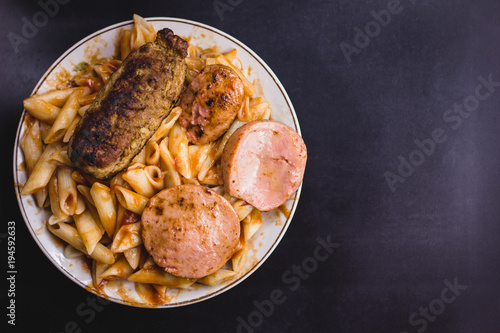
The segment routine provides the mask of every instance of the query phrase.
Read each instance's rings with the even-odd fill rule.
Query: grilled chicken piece
[[[173,33],[170,29],[166,28],[157,32],[157,37],[154,43],[148,43],[128,55],[119,68],[115,71],[80,121],[69,144],[68,154],[74,165],[86,173],[98,179],[109,179],[128,166],[132,160],[140,151],[168,114],[177,101],[182,91],[186,73],[185,58],[187,54],[187,42]]]
[[[206,144],[219,138],[229,127],[235,118],[239,109],[241,108],[244,98],[243,83],[236,73],[229,67],[222,65],[211,65],[204,68],[195,78],[188,87],[181,99],[181,106],[183,111],[179,118],[179,123],[186,131],[187,137],[190,142],[196,144]]]

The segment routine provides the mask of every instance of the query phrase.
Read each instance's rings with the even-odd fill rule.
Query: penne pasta
[[[237,58],[237,51],[234,47],[232,50],[223,54],[224,56],[227,60],[232,62],[236,60]]]
[[[25,160],[26,167],[29,175],[31,173],[43,152],[43,144],[41,139],[40,122],[37,120],[33,120],[23,137],[20,144]],[[42,207],[46,200],[48,193],[46,186],[34,193],[36,203],[38,207]]]
[[[106,83],[115,70],[120,66],[121,62],[121,61],[117,59],[113,59],[103,64],[100,64],[94,65],[93,69],[98,75],[104,83]]]
[[[48,193],[48,191],[46,187],[43,188],[34,193],[35,199],[36,202],[38,207],[44,207],[44,205],[46,205]]]
[[[129,264],[134,270],[138,268],[140,260],[141,255],[142,247],[138,246],[138,247],[128,249],[123,252],[124,255]]]
[[[231,202],[231,205],[239,199],[236,198],[231,196],[229,193],[225,192],[224,192],[223,196],[230,204]]]
[[[205,160],[208,158],[210,153],[213,149],[216,143],[214,142],[208,144],[202,145],[190,145],[188,148],[192,174],[193,178],[197,176],[201,169]]]
[[[115,188],[115,193],[118,200],[121,205],[125,208],[137,214],[141,214],[145,207],[148,201],[148,198],[125,188],[121,186],[117,185]]]
[[[167,286],[168,287],[174,287],[183,289],[187,288],[193,284],[196,280],[190,279],[180,278],[168,273],[156,266],[151,267],[142,269],[129,276],[127,280],[140,283],[148,283]]]
[[[232,261],[233,271],[237,272],[241,271],[244,265],[247,258],[248,248],[247,244],[245,242],[245,245],[238,251],[233,256],[231,260]]]
[[[231,136],[237,129],[246,124],[246,122],[243,122],[237,119],[231,124],[231,125],[224,135],[223,136],[219,141],[216,152],[215,151],[214,158],[215,160],[219,159],[222,155],[225,146],[227,142]]]
[[[144,168],[144,172],[148,181],[152,185],[156,193],[164,188],[164,182],[163,175],[160,168],[154,165],[149,165]]]
[[[101,64],[97,64],[99,65],[94,65],[93,68],[94,72],[100,77],[104,84],[108,81],[111,74],[112,73],[107,72],[105,65]]]
[[[131,186],[133,190],[139,194],[148,198],[152,197],[155,193],[155,189],[149,181],[147,177],[143,166],[139,168],[133,168],[122,174],[123,179]]]
[[[216,187],[212,187],[211,189],[218,194],[222,196],[224,196],[225,191],[223,186],[214,186]]]
[[[85,179],[79,171],[75,170],[71,173],[71,177],[76,183],[86,185],[88,184],[87,180]]]
[[[54,142],[63,138],[66,131],[69,127],[73,121],[78,112],[80,106],[78,101],[81,96],[91,93],[88,88],[78,88],[71,94],[57,116],[51,128],[44,141],[47,144]]]
[[[90,193],[90,188],[84,185],[77,185],[77,189],[85,198],[92,206],[95,206],[92,196]]]
[[[143,45],[146,43],[142,30],[136,23],[132,29],[130,43],[130,48],[132,51],[137,50]]]
[[[157,165],[159,162],[160,158],[159,147],[157,142],[153,141],[148,141],[146,145],[145,146],[146,164],[149,165]]]
[[[262,119],[262,118],[270,108],[269,103],[265,102],[263,98],[261,97],[256,97],[258,98],[253,98],[249,100],[249,111],[250,117],[249,121],[258,120]]]
[[[139,47],[148,42],[152,42],[155,40],[156,36],[156,31],[153,25],[140,16],[136,14],[133,15],[134,25],[134,30],[140,31],[140,35],[141,35],[144,41],[144,43],[140,44]]]
[[[49,158],[50,161],[55,163],[59,165],[67,166],[71,165],[71,162],[67,154],[67,145],[64,145],[55,152],[50,155]]]
[[[140,215],[126,209],[120,204],[118,204],[117,220],[117,224],[115,236],[123,225],[134,224],[132,223],[140,222],[141,218],[141,216]]]
[[[231,260],[232,262],[232,267],[233,271],[237,272],[241,271],[247,258],[248,246],[247,242],[245,238],[244,232],[240,232],[240,241],[238,246],[238,250],[234,253]],[[240,223],[243,224],[243,222]]]
[[[211,59],[212,60],[216,60],[214,59],[221,55],[221,53],[220,52],[216,52],[215,49],[211,48],[208,48],[201,51],[204,53],[200,54],[200,58],[203,59],[205,59],[207,61]],[[207,65],[208,67],[208,64]]]
[[[95,92],[100,90],[103,86],[103,82],[102,81],[99,77],[87,75],[83,75],[85,76],[75,77],[74,80],[75,84],[80,87],[87,87],[91,89],[91,92]]]
[[[251,99],[247,96],[243,105],[238,112],[237,116],[240,121],[246,122],[260,120],[264,115],[266,111],[269,106],[269,104],[265,102],[255,102],[255,99]],[[260,97],[256,99],[262,100]]]
[[[127,279],[134,271],[134,270],[129,264],[127,260],[123,257],[122,258],[118,260],[104,271],[101,276],[102,279],[111,280],[123,279]]]
[[[200,72],[205,66],[205,62],[203,59],[199,58],[186,57],[185,60],[186,64],[188,69],[195,70],[193,71]]]
[[[144,148],[133,158],[132,162],[133,164],[138,163],[145,165],[146,163],[146,152]]]
[[[208,66],[212,65],[217,64],[217,62],[215,58],[211,57],[207,58],[205,60],[205,65]]]
[[[186,79],[187,83],[191,83],[194,79],[199,73],[199,72],[193,69],[189,69],[189,67],[186,72]]]
[[[188,179],[184,177],[182,177],[182,184],[201,185],[199,184],[201,183],[197,180],[193,178],[194,179]]]
[[[223,183],[222,176],[222,172],[220,166],[220,160],[216,161],[203,177],[203,181],[200,181],[201,184],[208,185],[222,185]]]
[[[27,195],[32,194],[46,186],[48,183],[57,166],[57,164],[49,160],[50,155],[59,149],[63,144],[59,142],[54,142],[47,146],[38,160],[23,188],[20,195]]]
[[[76,88],[68,88],[64,89],[58,89],[52,90],[42,94],[38,94],[34,96],[31,96],[37,99],[54,105],[58,107],[62,107],[65,103],[69,96],[73,93]]]
[[[110,243],[111,243],[111,238],[108,243],[105,241],[106,237],[110,237],[105,233],[105,229],[101,222],[96,208],[86,199],[84,199],[87,210],[91,213],[92,217],[96,224],[99,229],[101,235],[102,235],[101,239],[101,243],[105,244]]]
[[[246,121],[246,122],[250,121],[251,117],[250,118],[249,101],[249,96],[246,96],[244,101],[240,109],[238,110],[237,117],[240,121]]]
[[[167,171],[164,176],[165,182],[165,187],[167,188],[175,186],[182,184],[180,175],[175,167],[174,159],[170,152],[168,148],[167,139],[164,139],[159,146],[162,169]]]
[[[31,173],[43,152],[43,144],[41,138],[40,130],[39,121],[35,120],[31,126],[27,130],[22,139],[20,144],[23,152],[28,173]]]
[[[159,128],[158,129],[149,140],[152,141],[158,141],[164,138],[169,132],[172,127],[179,117],[182,112],[182,111],[181,107],[176,107],[171,110],[169,114],[162,122]]]
[[[123,178],[122,175],[122,173],[120,173],[111,179],[110,183],[110,187],[112,191],[113,194],[114,192],[114,188],[116,185],[125,186],[126,182]]]
[[[141,235],[141,226],[140,222],[130,224],[126,224],[122,226],[115,236],[111,248],[111,252],[115,254],[117,253],[121,253],[127,250],[137,247],[143,243]]]
[[[92,104],[86,104],[88,105],[81,106],[78,110],[78,115],[81,117],[83,117],[91,105]]]
[[[122,62],[130,52],[131,50],[131,42],[130,44],[131,38],[131,32],[128,30],[124,30],[122,33],[121,37],[120,48],[120,55]]]
[[[91,187],[90,191],[95,207],[96,208],[101,222],[108,236],[112,237],[115,229],[116,221],[116,209],[114,199],[110,192],[110,188],[105,185],[96,182]]]
[[[194,58],[198,58],[200,56],[202,49],[199,47],[193,44],[189,44],[187,50],[188,57]]]
[[[236,276],[237,272],[231,270],[223,269],[221,268],[215,272],[203,278],[197,280],[197,282],[207,285],[212,286],[228,281],[234,277]]]
[[[203,49],[200,47],[194,44],[189,43],[187,51],[189,57],[195,58],[196,57],[200,57],[203,52]]]
[[[160,285],[154,284],[152,284],[153,287],[156,291],[158,295],[162,302],[166,302],[168,300],[167,295],[167,286]]]
[[[188,140],[185,132],[183,128],[182,128],[177,121],[172,128],[169,133],[168,142],[168,148],[172,155],[175,162],[175,166],[180,174],[187,178],[192,178],[189,155],[188,144]]]
[[[91,104],[95,99],[97,95],[97,92],[95,92],[95,93],[83,96],[78,99],[78,102],[81,107]],[[80,114],[80,111],[79,112]]]
[[[270,120],[271,118],[271,112],[272,110],[270,106],[268,106],[265,111],[261,118],[261,120]]]
[[[39,125],[40,129],[40,132],[42,141],[42,143],[50,130],[51,126],[52,125],[48,123],[43,121],[40,121]]]
[[[57,183],[57,178],[54,174],[51,178],[48,185],[48,191],[50,203],[51,210],[54,217],[59,219],[60,220],[66,219],[68,215],[63,212],[59,203],[59,197]],[[50,224],[53,224],[58,222],[54,222]]]
[[[93,287],[102,292],[102,288],[103,288],[106,282],[107,281],[102,278],[102,274],[108,269],[110,265],[109,264],[101,263],[97,261],[94,260],[92,263],[92,270],[91,272]]]
[[[55,215],[51,215],[48,220],[48,224],[51,225],[52,225],[63,222],[65,223],[69,223],[73,222],[73,220],[71,216],[59,217]]]
[[[88,253],[92,253],[101,238],[102,234],[99,229],[89,210],[87,210],[82,213],[78,215],[74,215],[74,219],[76,227]]]
[[[62,166],[58,168],[57,173],[57,182],[59,198],[59,204],[62,212],[67,215],[71,215],[75,214],[76,209],[77,205],[77,190],[75,181],[72,179],[71,174],[73,170],[71,168]]]
[[[79,193],[77,193],[77,203],[75,211],[75,214],[81,214],[85,211],[86,207],[85,198]]]
[[[152,257],[150,255],[145,261],[141,267],[143,269],[148,269],[157,267],[157,266]]]
[[[210,150],[206,156],[206,157],[201,165],[200,169],[197,176],[198,180],[202,183],[203,183],[209,171],[214,165],[215,163],[216,145],[212,145],[214,146],[211,146]]]
[[[263,222],[262,218],[261,213],[258,209],[254,209],[242,222],[242,233],[243,233],[245,237],[245,241],[247,241],[253,237],[257,231],[261,226]]]
[[[77,114],[67,129],[67,130],[63,138],[63,142],[66,143],[68,143],[73,135],[74,132],[81,118],[79,114]]]
[[[237,200],[232,204],[233,208],[237,214],[240,221],[242,220],[252,212],[253,208],[254,207],[243,200]]]
[[[83,252],[99,262],[110,264],[114,263],[114,257],[110,250],[100,243],[97,244],[93,252],[89,254],[86,249],[82,240],[78,233],[77,229],[65,223],[56,223],[58,224],[48,226],[49,231],[75,248]]]
[[[117,209],[117,214],[115,232],[113,239],[117,236],[116,235],[125,221],[125,213],[128,211],[119,203],[118,202]],[[114,191],[114,189],[112,186],[112,190]]]
[[[41,95],[33,95],[23,101],[23,105],[25,109],[29,114],[37,119],[44,121],[51,124],[55,121],[61,109],[61,108],[51,103],[46,100],[40,98]]]

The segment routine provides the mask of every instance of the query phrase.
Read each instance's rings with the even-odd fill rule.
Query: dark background
[[[2,274],[6,271],[7,252],[5,236],[7,221],[15,221],[17,234],[16,327],[9,327],[9,332],[56,332],[73,331],[71,320],[82,332],[133,331],[208,332],[237,332],[240,318],[259,327],[240,328],[239,332],[418,332],[500,332],[500,130],[500,87],[454,129],[443,118],[448,109],[474,95],[479,76],[500,82],[500,1],[401,0],[402,11],[391,19],[348,63],[339,45],[344,42],[354,46],[357,28],[363,29],[373,18],[371,11],[378,12],[388,7],[388,1],[280,1],[220,0],[232,7],[219,16],[212,1],[138,1],[131,5],[124,1],[72,1],[60,7],[58,13],[15,53],[6,35],[10,32],[21,34],[23,16],[30,20],[41,8],[36,1],[1,0],[0,5],[0,113],[0,134],[3,151],[1,189]],[[284,85],[296,109],[309,156],[300,203],[290,228],[276,250],[255,273],[236,287],[212,299],[185,307],[161,310],[138,309],[116,304],[105,305],[95,316],[77,314],[76,309],[93,296],[60,273],[40,251],[25,226],[14,195],[11,164],[12,148],[24,97],[28,96],[44,72],[65,50],[84,37],[109,25],[131,19],[134,12],[146,17],[166,16],[190,19],[216,27],[242,41],[266,61]],[[399,156],[407,160],[417,147],[415,140],[430,139],[435,128],[441,128],[447,137],[392,193],[383,173],[398,173]],[[328,238],[341,246],[294,289],[281,276],[314,254],[317,237]],[[279,289],[287,299],[259,323],[255,304],[268,300],[273,289]],[[443,310],[439,299],[452,297],[444,280],[464,286]],[[6,323],[6,281],[2,279],[2,323]],[[409,322],[411,315],[432,306],[439,315],[416,316]]]

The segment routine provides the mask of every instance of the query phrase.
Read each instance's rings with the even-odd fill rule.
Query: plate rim
[[[154,309],[162,309],[179,307],[197,303],[212,298],[229,290],[242,282],[256,271],[269,257],[281,241],[290,225],[296,210],[302,189],[303,181],[300,184],[295,194],[290,200],[293,200],[289,215],[283,223],[283,227],[271,246],[256,264],[236,280],[210,293],[192,299],[179,302],[168,303],[157,305],[149,305],[144,303],[131,301],[109,296],[101,293],[85,284],[73,275],[64,267],[55,261],[52,256],[44,246],[38,237],[30,222],[20,195],[20,185],[18,175],[23,170],[18,170],[19,165],[18,160],[20,146],[21,134],[27,113],[25,109],[23,108],[16,133],[13,152],[13,174],[15,191],[18,204],[20,210],[24,221],[32,237],[49,261],[61,272],[79,286],[92,293],[107,300],[119,304],[135,307]],[[171,17],[146,17],[145,20],[149,22],[176,22],[202,28],[213,32],[227,39],[249,53],[266,71],[278,88],[291,112],[296,132],[302,136],[300,127],[295,110],[287,93],[280,81],[268,65],[251,49],[243,43],[234,37],[214,27],[195,21],[186,19]],[[48,77],[60,64],[63,60],[77,48],[100,35],[109,31],[128,25],[133,24],[134,20],[126,20],[103,28],[83,38],[74,44],[53,62],[40,79],[29,96],[35,95]]]

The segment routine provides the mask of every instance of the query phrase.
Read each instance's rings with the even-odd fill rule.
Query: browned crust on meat
[[[229,67],[219,64],[215,64],[204,67],[198,75],[188,87],[182,97],[180,103],[183,111],[179,118],[179,122],[186,131],[189,142],[200,145],[214,141],[224,134],[234,120],[238,111],[242,106],[244,99],[243,83],[236,73]],[[199,113],[201,109],[204,114]]]
[[[171,110],[181,93],[186,73],[186,67],[184,59],[187,54],[187,43],[168,29],[158,31],[156,41],[142,46],[139,50],[131,52],[100,92],[93,103],[79,123],[69,144],[68,153],[71,160],[79,169],[99,179],[109,179],[126,167],[141,149]]]

